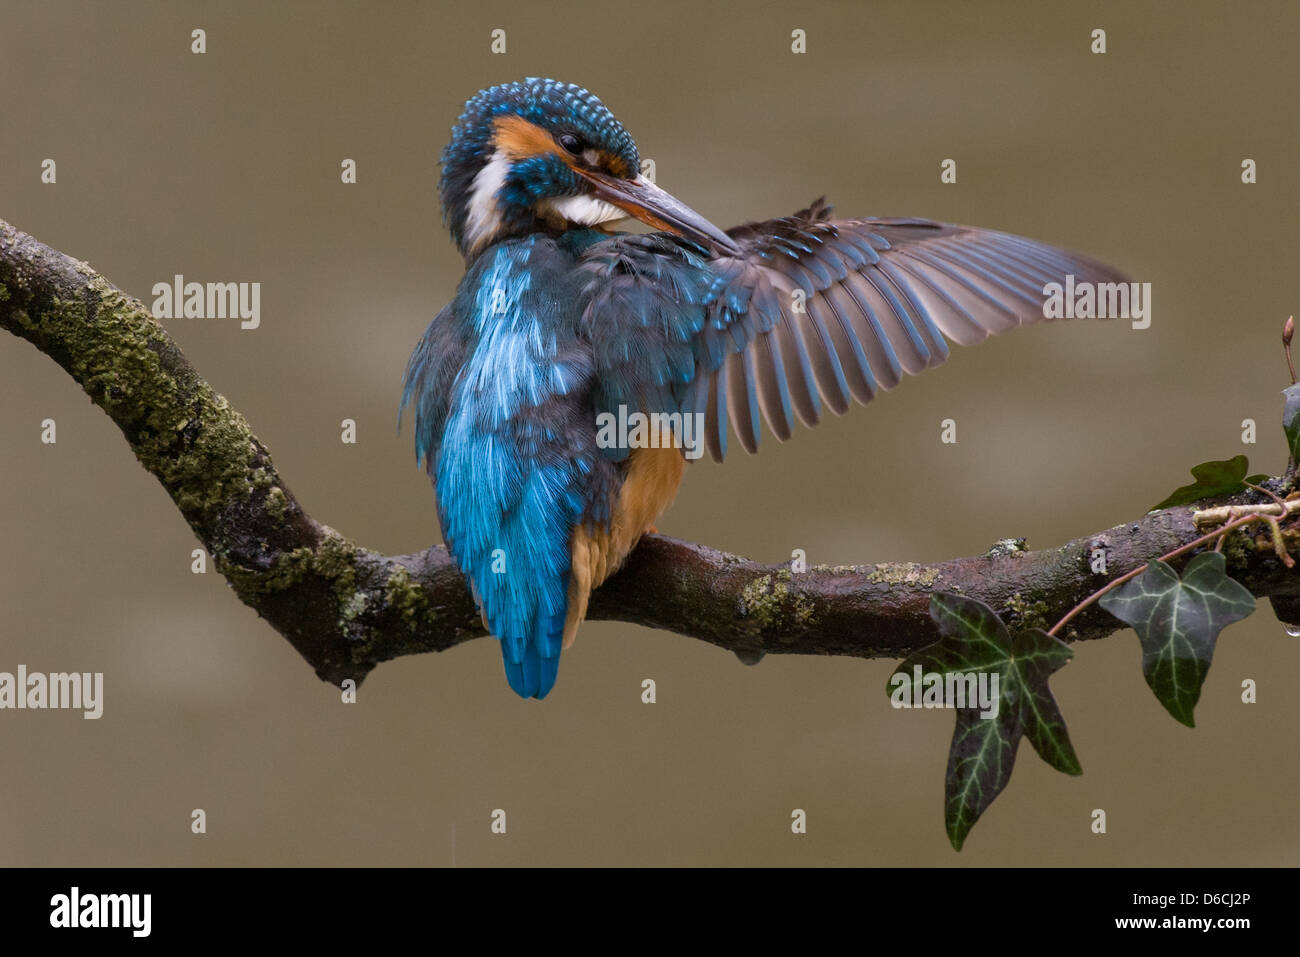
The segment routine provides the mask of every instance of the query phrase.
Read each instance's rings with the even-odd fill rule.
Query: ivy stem
[[[1255,491],[1270,497],[1281,509],[1279,517],[1285,517],[1288,512],[1288,507],[1285,501],[1275,493],[1264,487],[1243,480],[1243,485]]]

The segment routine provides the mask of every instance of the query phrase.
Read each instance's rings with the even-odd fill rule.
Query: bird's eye
[[[558,138],[559,144],[568,152],[576,156],[580,154],[582,148],[582,144],[579,138],[575,135],[571,133],[563,133]]]

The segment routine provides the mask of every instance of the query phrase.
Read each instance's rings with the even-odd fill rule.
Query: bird
[[[1044,286],[1074,276],[1074,283],[1125,282],[1123,274],[1093,259],[1007,233],[913,218],[836,218],[823,198],[789,216],[720,229],[644,176],[634,138],[596,96],[579,86],[541,77],[484,88],[467,101],[440,159],[439,193],[445,225],[465,261],[464,278],[415,346],[405,370],[398,421],[412,408],[416,457],[432,481],[443,542],[469,584],[486,630],[500,642],[508,684],[520,697],[543,699],[556,683],[561,652],[571,646],[593,590],[614,573],[675,497],[688,463],[706,451],[723,462],[730,430],[748,453],[758,450],[762,421],[779,441],[791,438],[796,421],[813,427],[827,410],[838,415],[948,358],[950,340],[965,346],[1045,317]],[[650,229],[619,230],[635,218]]]

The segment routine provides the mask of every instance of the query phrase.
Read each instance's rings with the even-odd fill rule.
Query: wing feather
[[[714,459],[724,459],[729,426],[747,451],[758,449],[761,418],[780,441],[791,437],[795,417],[810,427],[820,421],[822,403],[838,415],[898,385],[904,377],[944,363],[951,341],[964,346],[1044,318],[1044,287],[1072,275],[1080,282],[1127,282],[1127,276],[1093,259],[1011,234],[916,219],[830,219],[830,209],[820,200],[795,215],[727,230],[740,249],[736,256],[710,255],[696,245],[668,234],[621,235],[593,247],[592,261],[608,263],[616,251],[624,270],[599,270],[588,290],[589,335],[612,337],[638,335],[618,313],[646,313],[643,299],[654,299],[655,325],[680,326],[677,341],[674,410],[704,414],[706,445]],[[597,378],[618,381],[642,403],[656,401],[643,372],[630,371],[630,361],[602,368],[601,356],[616,353],[597,344]],[[647,337],[623,347],[645,364],[655,340]]]

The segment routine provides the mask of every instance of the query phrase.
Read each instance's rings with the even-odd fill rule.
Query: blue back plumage
[[[578,280],[574,256],[584,236],[561,239],[538,235],[493,246],[473,264],[451,306],[434,321],[408,367],[404,401],[415,402],[417,448],[434,479],[444,540],[471,584],[491,632],[500,639],[508,679],[517,694],[543,698],[556,681],[567,602],[572,531],[580,522],[606,523],[618,479],[596,448],[590,401],[592,364],[589,346],[578,337]]]

